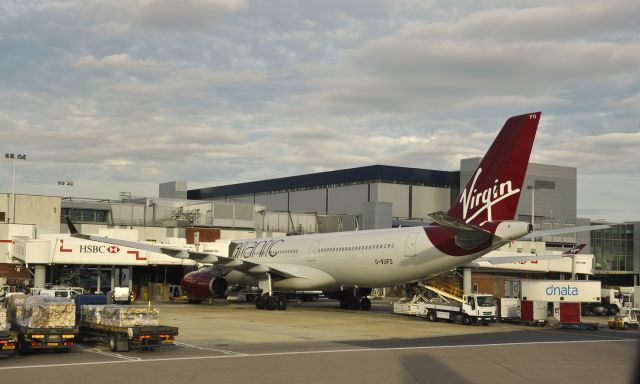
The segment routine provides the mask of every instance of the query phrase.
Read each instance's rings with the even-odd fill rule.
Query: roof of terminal
[[[459,187],[459,171],[442,171],[381,165],[368,166],[273,179],[190,190],[187,193],[187,198],[197,200],[219,198],[229,196],[236,196],[260,193],[272,193],[301,190],[379,182],[413,185],[419,185],[439,187]]]

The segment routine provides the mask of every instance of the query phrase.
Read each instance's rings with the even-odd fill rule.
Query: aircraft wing
[[[160,245],[129,241],[100,236],[83,234],[77,231],[75,226],[68,217],[65,218],[72,237],[87,240],[116,245],[163,254],[176,258],[189,259],[202,263],[212,264],[219,268],[225,268],[231,270],[239,270],[248,273],[253,273],[257,274],[270,272],[273,277],[290,278],[294,277],[303,278],[307,278],[304,274],[296,273],[297,271],[284,265],[282,266],[274,265],[274,266],[251,262],[205,252],[195,252],[190,250],[168,247]]]

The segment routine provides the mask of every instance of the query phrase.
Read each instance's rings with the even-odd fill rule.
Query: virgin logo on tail
[[[475,188],[476,182],[482,172],[482,168],[478,168],[475,174],[469,189],[465,188],[461,194],[459,202],[462,203],[462,217],[464,221],[468,223],[475,219],[480,214],[486,210],[487,216],[486,222],[492,221],[492,206],[509,197],[519,193],[520,189],[512,189],[512,183],[510,180],[500,183],[498,179],[495,179],[494,184],[492,188],[487,188],[480,192]],[[478,208],[472,216],[467,217],[470,209]]]

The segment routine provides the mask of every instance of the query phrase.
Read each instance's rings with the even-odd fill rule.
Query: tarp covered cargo
[[[44,328],[75,327],[75,308],[74,303],[71,299],[58,297],[44,296],[35,296],[15,295],[10,297],[7,303],[8,319],[10,323],[31,328]]]
[[[85,305],[81,307],[81,316],[80,321],[81,325],[96,325],[121,327],[144,326],[155,326],[159,325],[159,309],[155,307],[118,305]]]
[[[7,317],[7,311],[4,305],[0,305],[0,331],[8,330],[9,327]]]

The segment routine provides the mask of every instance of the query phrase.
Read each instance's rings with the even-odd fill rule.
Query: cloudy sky
[[[458,170],[460,158],[483,155],[507,116],[542,110],[543,117],[532,155],[532,162],[578,167],[578,215],[613,220],[640,220],[640,21],[640,6],[636,0],[602,1],[563,1],[289,0],[71,0],[67,1],[5,0],[0,3],[0,175],[0,192],[11,192],[11,161],[4,159],[4,153],[27,153],[27,161],[17,161],[16,192],[116,199],[123,190],[135,196],[157,196],[159,182],[185,180],[194,188],[377,164],[448,170]],[[58,187],[58,180],[74,181],[74,187]]]

